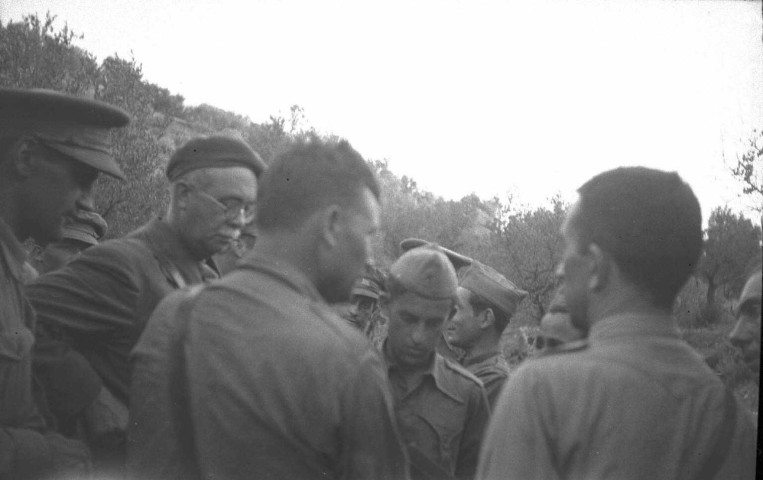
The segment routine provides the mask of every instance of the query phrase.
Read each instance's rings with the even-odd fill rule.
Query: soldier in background
[[[356,280],[351,292],[350,301],[343,316],[353,325],[361,331],[370,339],[377,338],[379,327],[383,326],[382,318],[380,314],[380,297],[384,291],[385,277],[381,270],[371,265],[366,265],[364,274]]]
[[[110,129],[126,126],[129,121],[127,114],[121,110],[103,103],[72,97],[51,91],[0,89],[0,298],[0,449],[0,478],[17,480],[47,477],[60,478],[87,472],[89,456],[84,444],[51,432],[39,413],[32,391],[32,349],[35,342],[35,315],[26,298],[22,286],[26,255],[20,243],[30,237],[40,245],[61,239],[63,218],[76,210],[78,204],[88,195],[100,171],[121,179],[125,177],[110,153]]]
[[[239,237],[231,241],[227,248],[213,255],[213,259],[221,276],[226,274],[236,268],[236,264],[254,247],[256,240],[256,229],[253,222],[247,225],[243,228]]]
[[[474,260],[471,265],[464,268],[459,275],[458,300],[458,309],[446,329],[447,338],[450,344],[467,352],[461,364],[481,380],[486,390],[489,403],[493,407],[502,388],[509,376],[509,367],[501,349],[501,336],[521,301],[528,294],[492,268]]]
[[[676,297],[697,264],[702,250],[702,218],[698,199],[679,175],[638,166],[607,171],[592,178],[579,189],[579,199],[568,212],[561,231],[566,246],[557,272],[574,326],[588,332],[588,348],[544,357],[523,364],[512,375],[499,398],[481,456],[479,479],[515,478],[615,478],[644,479],[665,478],[752,479],[755,475],[755,429],[750,416],[702,359],[681,337],[671,312]]]
[[[81,205],[73,214],[65,216],[62,239],[47,245],[32,265],[39,274],[44,274],[62,267],[86,249],[98,244],[107,232],[107,222],[93,209],[92,200]]]
[[[578,350],[586,347],[587,343],[584,332],[574,326],[566,306],[563,293],[561,289],[557,289],[554,295],[546,313],[542,318],[540,322],[540,338],[543,345],[539,352],[540,355],[544,355],[567,352]]]
[[[761,264],[759,259],[751,269],[753,273],[749,275],[734,309],[734,313],[737,321],[734,328],[729,335],[730,342],[742,352],[745,362],[754,373],[757,381],[759,379],[761,350],[760,352],[761,336],[761,297],[763,288],[762,281]]]
[[[477,378],[455,362],[448,361],[436,351],[437,342],[442,336],[445,323],[455,314],[457,298],[457,276],[452,264],[440,247],[430,244],[410,249],[392,264],[387,281],[388,294],[384,301],[388,317],[388,335],[382,347],[395,403],[396,416],[410,456],[412,479],[472,478],[476,469],[481,440],[489,418],[489,408],[483,386]]]

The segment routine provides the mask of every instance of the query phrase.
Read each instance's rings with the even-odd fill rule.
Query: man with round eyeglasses
[[[162,298],[174,290],[218,277],[217,269],[209,259],[239,237],[244,226],[252,220],[257,190],[257,178],[266,169],[263,160],[243,141],[221,136],[194,138],[176,151],[169,160],[166,171],[170,186],[170,204],[165,218],[157,218],[122,238],[105,242],[89,249],[63,268],[42,276],[27,286],[27,295],[38,314],[39,324],[60,336],[66,344],[83,354],[118,401],[129,406],[128,396],[131,372],[129,354],[141,334],[152,311]],[[124,449],[113,445],[106,448],[117,455],[111,463],[119,466]]]

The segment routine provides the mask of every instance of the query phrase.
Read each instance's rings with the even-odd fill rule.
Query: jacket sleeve
[[[392,398],[387,386],[387,381],[381,361],[376,353],[369,348],[362,360],[359,368],[351,369],[352,378],[347,379],[342,403],[346,418],[342,423],[344,431],[343,437],[346,441],[340,454],[343,468],[341,479],[409,479],[408,459],[395,419]]]
[[[140,278],[135,265],[124,252],[109,244],[103,244],[86,250],[76,259],[60,269],[41,276],[26,287],[27,297],[37,313],[38,323],[55,334],[61,333],[75,344],[97,341],[106,337],[117,328],[132,325],[140,291]]]

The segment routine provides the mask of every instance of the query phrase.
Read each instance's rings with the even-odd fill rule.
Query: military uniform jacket
[[[35,316],[23,293],[23,288],[25,252],[6,224],[0,219],[0,479],[18,480],[37,477],[55,468],[55,462],[49,443],[61,437],[48,431],[45,422],[39,413],[33,397],[32,386],[32,350],[34,342]]]
[[[484,388],[479,380],[460,366],[435,353],[431,366],[421,378],[420,383],[407,392],[399,367],[391,363],[389,355],[385,354],[390,382],[394,398],[397,420],[411,459],[413,479],[437,478],[473,478],[476,469],[481,442],[490,414]]]
[[[754,479],[756,431],[749,414],[738,406],[735,422],[725,422],[727,398],[731,398],[720,380],[704,363],[701,357],[682,340],[671,318],[666,316],[620,315],[599,321],[591,328],[588,349],[548,356],[528,361],[513,373],[498,401],[481,457],[478,479],[514,478],[573,479],[694,479],[709,468],[703,462],[721,447],[723,424],[730,424],[733,433],[725,442],[730,448],[715,477],[719,479]]]
[[[202,282],[205,277],[217,275],[202,263],[193,259],[178,237],[165,222],[157,219],[122,238],[106,242],[83,251],[81,255],[60,269],[42,276],[27,286],[27,295],[38,316],[40,326],[51,331],[52,336],[60,336],[72,347],[83,354],[117,398],[127,404],[130,378],[129,354],[141,334],[150,315],[160,300],[177,288]]]
[[[167,298],[157,309],[134,352],[135,361],[134,396],[142,399],[130,407],[132,424],[128,433],[128,469],[136,478],[315,479],[408,479],[407,459],[396,426],[382,362],[365,337],[333,312],[304,274],[293,268],[256,255],[242,259],[237,269],[205,287],[192,300],[182,291]]]
[[[491,352],[471,358],[468,357],[464,359],[463,366],[474,375],[483,383],[491,409],[495,406],[499,394],[509,376],[510,369],[508,364],[501,352]]]

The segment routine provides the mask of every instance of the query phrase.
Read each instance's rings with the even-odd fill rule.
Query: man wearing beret
[[[123,111],[105,104],[48,91],[0,89],[0,299],[0,439],[0,479],[55,478],[84,473],[89,463],[88,451],[80,442],[52,433],[39,414],[32,392],[32,347],[35,342],[36,318],[22,288],[25,256],[20,243],[30,237],[42,245],[61,239],[63,218],[76,210],[78,204],[88,195],[99,171],[123,179],[122,173],[110,152],[110,130],[128,124],[129,118]]]
[[[171,294],[157,308],[134,351],[135,365],[128,448],[128,474],[135,479],[367,479],[408,479],[406,457],[396,428],[382,361],[359,331],[337,316],[327,304],[347,300],[354,281],[370,258],[370,242],[379,227],[380,185],[366,162],[348,143],[314,140],[296,145],[276,157],[260,182],[256,220],[258,238],[251,253],[242,259],[237,268],[215,283]]]
[[[448,341],[455,346],[464,349],[467,354],[461,364],[480,379],[485,387],[490,405],[494,407],[499,393],[509,375],[509,367],[502,353],[500,342],[501,336],[518,305],[527,294],[492,268],[476,261],[462,270],[459,281],[457,311],[446,329]]]
[[[681,337],[671,312],[676,297],[697,264],[702,250],[702,218],[698,198],[678,174],[640,167],[624,167],[599,174],[580,187],[578,201],[569,209],[561,230],[565,246],[557,273],[573,324],[588,332],[588,348],[559,355],[548,355],[522,364],[509,379],[498,400],[481,455],[478,478],[657,479],[755,479],[756,429],[750,416],[698,354]]]
[[[436,352],[436,345],[446,323],[456,311],[457,293],[457,278],[452,263],[437,245],[424,245],[405,252],[390,268],[385,305],[388,315],[388,336],[382,347],[395,403],[396,416],[411,459],[411,471],[413,479],[472,478],[475,472],[482,436],[489,418],[489,408],[482,383],[473,375],[457,364],[446,359]]]
[[[243,225],[253,220],[257,176],[264,171],[265,165],[257,154],[242,141],[225,137],[214,136],[192,139],[174,153],[167,166],[167,176],[170,183],[170,202],[166,217],[152,220],[146,225],[122,238],[105,242],[86,250],[77,258],[60,269],[42,276],[27,286],[27,294],[43,326],[59,335],[70,345],[85,356],[108,388],[120,402],[127,406],[131,371],[129,355],[157,303],[171,291],[217,277],[217,272],[204,261],[239,237]],[[101,458],[116,454],[115,463],[119,464],[119,446],[109,446]]]

